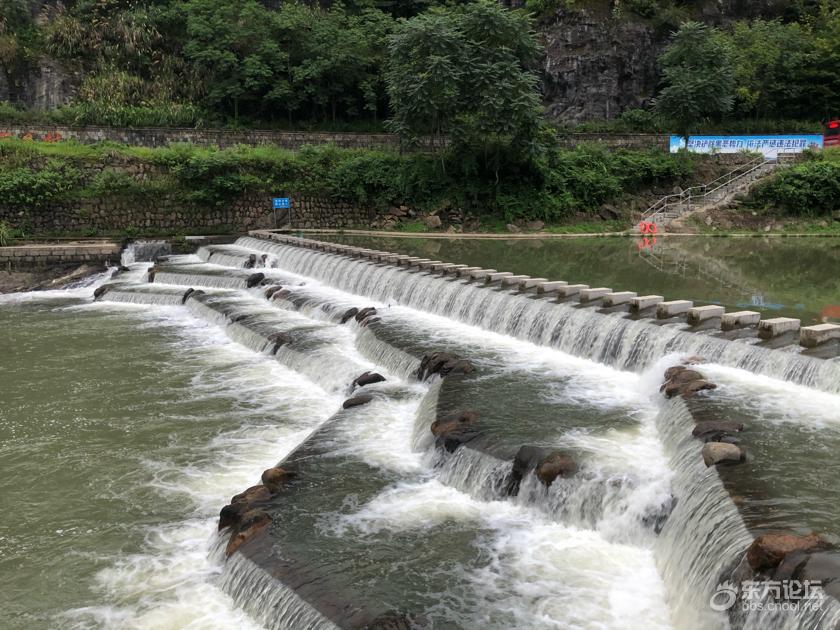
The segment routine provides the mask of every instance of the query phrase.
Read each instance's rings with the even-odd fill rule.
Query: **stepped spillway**
[[[485,283],[418,267],[412,271],[381,258],[374,261],[245,237],[232,246],[206,246],[195,256],[167,256],[150,265],[136,263],[97,290],[97,307],[142,305],[175,311],[222,332],[260,362],[272,361],[324,394],[318,415],[301,408],[306,432],[253,470],[246,493],[219,497],[220,530],[209,542],[208,560],[220,568],[217,583],[260,626],[272,628],[530,627],[830,628],[840,619],[836,602],[829,598],[818,615],[786,610],[749,614],[713,609],[709,603],[720,583],[745,577],[745,554],[774,512],[765,505],[792,499],[771,483],[774,453],[759,436],[763,423],[799,423],[810,391],[826,406],[839,401],[832,381],[838,362],[748,338],[729,339],[670,320],[658,322],[617,309],[596,308],[496,282]],[[747,465],[729,468],[706,467],[692,426],[731,412],[739,418],[752,415],[740,444],[751,451]],[[665,368],[704,350],[711,361],[696,368],[719,385],[692,398],[665,400],[658,391]],[[792,510],[775,524],[792,531],[799,526],[830,533],[831,524],[813,517],[798,523]],[[764,404],[774,390],[783,390],[794,408],[784,419]]]

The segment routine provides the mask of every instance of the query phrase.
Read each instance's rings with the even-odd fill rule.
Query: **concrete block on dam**
[[[737,311],[739,312],[724,313],[721,318],[721,329],[724,331],[729,331],[741,328],[753,327],[757,326],[762,315],[758,312],[752,311]]]
[[[655,307],[658,304],[664,301],[664,297],[657,295],[645,295],[647,296],[642,296],[631,298],[630,303],[630,312],[639,313]]]
[[[759,321],[758,328],[758,336],[762,339],[769,340],[781,336],[787,333],[793,333],[799,330],[801,323],[799,319],[783,317],[778,317]]]
[[[579,294],[583,290],[589,288],[589,285],[581,284],[565,284],[562,286],[558,286],[556,289],[557,296],[562,298],[574,296]]]
[[[615,292],[604,294],[602,302],[603,306],[608,307],[617,306],[623,304],[629,303],[632,299],[637,297],[637,293],[630,291],[624,291],[622,292]]]
[[[824,323],[806,327],[800,328],[800,345],[810,349],[833,341],[840,342],[840,325],[828,323]]]
[[[536,289],[538,294],[552,293],[557,291],[561,287],[565,287],[568,283],[564,281],[552,281],[550,282],[545,282],[536,284]]]
[[[665,319],[678,316],[687,313],[693,306],[693,302],[688,300],[674,300],[670,301],[664,301],[657,304],[656,311],[656,315],[658,319]]]
[[[509,275],[501,279],[502,286],[509,286],[516,285],[518,286],[520,282],[527,281],[530,277],[526,275]]]
[[[484,278],[485,283],[488,284],[496,282],[502,279],[513,275],[512,272],[494,272],[486,275]]]
[[[611,293],[612,289],[604,287],[598,287],[596,288],[591,288],[581,289],[580,294],[580,298],[581,302],[591,302],[596,301]]]
[[[698,325],[709,320],[721,318],[725,314],[725,309],[723,306],[713,305],[709,305],[705,306],[695,307],[689,309],[687,313],[687,320],[690,325]]]
[[[535,278],[527,277],[526,279],[522,280],[518,283],[519,290],[524,290],[532,288],[539,284],[547,282],[547,278]]]

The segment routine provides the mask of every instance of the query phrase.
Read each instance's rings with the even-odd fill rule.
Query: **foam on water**
[[[463,569],[463,578],[471,591],[455,607],[464,627],[511,628],[625,627],[670,628],[662,584],[649,549],[608,542],[596,532],[571,527],[547,520],[541,512],[506,501],[480,501],[434,479],[416,482],[405,482],[390,486],[354,513],[342,516],[336,526],[336,533],[354,532],[362,536],[388,531],[424,530],[452,522],[470,523],[484,532],[480,541],[486,555],[479,569]]]
[[[182,308],[153,308],[140,312],[147,326],[177,326],[180,330],[179,348],[184,355],[185,369],[195,370],[190,389],[183,394],[200,398],[218,396],[240,398],[243,405],[238,427],[218,435],[207,445],[181,445],[191,456],[180,453],[171,460],[146,460],[148,485],[161,495],[184,497],[186,520],[150,528],[141,552],[109,559],[109,566],[98,573],[95,586],[109,604],[70,610],[61,621],[69,627],[156,628],[257,628],[262,626],[248,617],[219,586],[223,566],[220,557],[211,553],[219,508],[234,494],[258,481],[260,472],[290,452],[337,407],[340,401],[294,372],[231,341],[220,329],[189,316]],[[285,420],[266,423],[256,420],[270,414]],[[97,303],[96,308],[108,308],[107,303]]]

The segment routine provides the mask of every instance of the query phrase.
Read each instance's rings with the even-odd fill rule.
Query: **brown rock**
[[[358,387],[362,387],[367,385],[385,381],[385,377],[377,373],[373,372],[365,372],[354,380],[352,386],[353,388]]]
[[[440,217],[436,215],[432,215],[425,218],[424,222],[427,228],[432,229],[439,229],[442,225],[442,221]]]
[[[688,398],[700,391],[716,389],[717,385],[704,380],[696,380],[685,385],[679,390],[683,398]]]
[[[452,432],[475,424],[478,419],[478,415],[475,411],[465,410],[448,414],[434,421],[431,426],[431,431],[435,437],[448,434]]]
[[[241,493],[237,494],[231,500],[231,504],[244,503],[250,505],[260,502],[266,501],[271,498],[271,491],[264,485],[261,484],[250,487]]]
[[[577,472],[578,467],[574,459],[569,455],[558,451],[552,453],[539,464],[536,469],[536,474],[539,479],[548,488],[557,477],[568,477],[573,475]]]
[[[349,308],[342,316],[339,323],[343,324],[345,323],[355,316],[360,310],[354,307]]]
[[[680,365],[678,366],[674,366],[670,367],[665,371],[664,376],[665,380],[669,381],[677,374],[688,369],[684,366]]]
[[[808,552],[826,549],[830,545],[817,534],[811,534],[804,536],[780,532],[762,534],[754,540],[747,550],[747,559],[751,568],[756,571],[761,571],[774,569],[780,564],[787,554],[797,551]]]
[[[744,424],[733,421],[703,421],[696,424],[692,432],[693,437],[707,441],[720,441],[720,438],[735,433],[743,431]]]
[[[295,476],[293,473],[280,467],[273,467],[267,469],[262,473],[261,480],[264,485],[273,493],[280,486]]]
[[[745,454],[739,447],[733,444],[721,442],[708,442],[703,446],[702,453],[704,462],[707,467],[719,464],[736,464],[745,461]]]
[[[258,285],[265,279],[265,275],[260,272],[249,275],[246,282],[246,288],[251,288]]]
[[[218,531],[236,525],[239,523],[243,514],[251,508],[245,503],[232,503],[225,506],[220,510],[218,526]]]
[[[343,406],[344,409],[348,409],[354,407],[363,405],[369,403],[374,399],[372,395],[363,394],[363,395],[356,396],[348,399],[344,401]]]
[[[226,556],[230,556],[244,544],[255,537],[267,527],[271,521],[271,517],[262,510],[250,510],[242,515],[238,530],[231,537],[226,549]]]

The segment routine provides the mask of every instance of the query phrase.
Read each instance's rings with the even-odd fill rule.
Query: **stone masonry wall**
[[[0,247],[0,272],[6,272],[68,264],[101,263],[109,263],[113,264],[119,261],[121,244],[112,242],[91,243],[68,245],[54,244],[34,245],[7,247]]]
[[[84,143],[92,143],[106,140],[134,146],[157,147],[177,143],[190,143],[201,146],[218,146],[224,148],[238,144],[253,145],[273,144],[289,150],[296,150],[305,145],[332,144],[344,148],[358,148],[399,149],[400,143],[396,136],[388,134],[290,132],[261,130],[243,131],[231,131],[208,129],[146,128],[83,127],[7,124],[0,122],[0,138],[7,137],[53,142],[72,139]],[[661,134],[618,134],[571,133],[559,135],[561,145],[572,147],[585,142],[598,142],[614,148],[659,148],[668,151],[668,136]]]
[[[369,226],[377,213],[370,209],[357,207],[346,202],[322,198],[292,196],[292,212],[271,209],[271,197],[267,195],[251,195],[217,207],[185,208],[172,197],[164,195],[151,200],[133,201],[107,197],[81,200],[70,203],[52,203],[43,207],[23,209],[0,204],[0,220],[34,235],[67,232],[79,233],[114,232],[128,230],[182,232],[192,229],[206,231],[242,231],[287,226],[298,228],[344,228]]]

